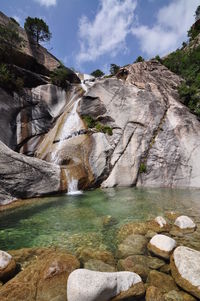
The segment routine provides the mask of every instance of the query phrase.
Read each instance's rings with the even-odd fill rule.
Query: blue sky
[[[182,42],[187,40],[187,31],[194,21],[194,12],[199,4],[199,0],[0,0],[0,10],[8,16],[16,18],[23,27],[26,16],[43,18],[49,26],[52,33],[52,38],[50,42],[45,44],[45,47],[64,63],[67,67],[72,67],[82,72],[89,73],[98,68],[108,73],[111,62],[122,66],[126,64],[131,63],[140,55],[147,59],[158,55],[162,56],[176,49],[181,46]]]

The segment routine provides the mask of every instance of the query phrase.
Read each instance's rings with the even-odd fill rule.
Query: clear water
[[[102,248],[114,251],[116,240],[116,231],[122,224],[134,221],[146,220],[162,214],[167,211],[172,210],[198,218],[200,217],[200,190],[181,190],[159,189],[145,189],[128,188],[124,189],[115,189],[97,190],[85,192],[81,195],[72,196],[67,195],[38,199],[30,202],[28,205],[0,213],[0,249],[5,250],[15,249],[27,247],[56,246],[65,248],[74,253],[78,248],[87,246],[97,248]],[[113,223],[109,226],[105,226],[103,220],[108,216],[112,216]]]

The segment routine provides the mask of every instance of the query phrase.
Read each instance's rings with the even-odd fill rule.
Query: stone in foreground
[[[79,301],[77,300],[85,301],[106,301],[111,299],[114,300],[123,300],[123,298],[134,297],[139,297],[145,294],[145,289],[142,281],[139,275],[131,272],[123,272],[107,273],[91,271],[86,269],[78,269],[71,273],[68,279],[67,288],[67,301]]]
[[[181,246],[176,248],[171,258],[170,262],[172,275],[178,285],[188,292],[194,296],[198,298],[200,298],[200,252],[189,248],[187,247]]]
[[[157,234],[151,239],[148,245],[148,249],[153,253],[158,256],[163,257],[161,258],[167,259],[169,258],[171,253],[176,246],[176,241],[173,239],[167,236],[161,234]]]
[[[0,292],[0,300],[3,301],[61,301],[66,301],[66,290],[67,280],[70,273],[75,269],[79,268],[80,265],[77,259],[72,255],[63,250],[47,249],[42,252],[40,256],[38,252],[34,261],[33,258],[27,267],[26,267],[13,278],[1,287]]]
[[[16,268],[16,264],[14,260],[11,255],[6,252],[2,251],[0,251],[0,281],[5,281],[12,277],[14,273]]]
[[[195,223],[192,220],[192,219],[187,216],[181,215],[183,216],[180,216],[176,219],[174,224],[181,229],[195,229],[196,227]]]

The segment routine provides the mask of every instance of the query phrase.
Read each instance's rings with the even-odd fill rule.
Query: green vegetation
[[[162,61],[165,66],[175,73],[181,76],[185,79],[185,82],[179,87],[178,91],[183,103],[194,113],[200,117],[200,46],[186,51],[179,49],[172,53]]]
[[[83,119],[86,124],[88,128],[94,128],[96,124],[95,120],[90,116],[86,115],[87,116],[83,116]]]
[[[197,22],[200,18],[200,5],[199,5],[196,10],[195,13],[195,19]]]
[[[187,44],[184,42],[181,49],[177,49],[176,51],[172,53],[162,60],[162,63],[173,72],[181,76],[186,81],[180,85],[178,91],[183,103],[195,114],[200,118],[200,45],[196,47],[192,47],[188,46],[185,50]],[[188,36],[191,42],[200,32],[200,6],[197,7],[196,14],[196,21],[193,25],[188,32]]]
[[[143,62],[145,61],[143,57],[142,56],[138,56],[138,57],[135,61],[134,63]]]
[[[38,45],[39,43],[40,42],[44,42],[49,41],[52,35],[49,30],[49,28],[48,26],[42,19],[36,18],[27,17],[24,24],[24,28],[29,36],[34,40],[35,40]]]
[[[14,74],[9,70],[6,64],[0,64],[0,87],[11,93],[11,92],[15,91],[17,92],[21,92],[23,88],[24,84],[23,80],[22,79],[18,77],[16,78]]]
[[[88,128],[95,128],[97,132],[100,132],[110,135],[114,134],[112,132],[112,128],[107,125],[103,125],[103,124],[93,119],[91,116],[86,115],[82,117]]]
[[[120,68],[121,67],[115,64],[111,64],[110,67],[110,74],[113,75],[115,75],[119,70]]]
[[[68,85],[67,79],[68,81],[69,77],[69,73],[70,71],[65,66],[61,64],[61,65],[50,74],[51,82],[53,84],[62,87],[63,89],[67,89]]]
[[[113,134],[112,129],[112,128],[106,125],[104,125],[99,122],[98,121],[96,125],[95,126],[95,127],[98,132],[102,132],[111,136]]]
[[[143,162],[141,162],[139,169],[139,173],[146,173],[147,172],[147,168],[145,163]]]
[[[92,77],[93,76],[97,78],[97,77],[101,77],[104,76],[104,72],[103,72],[99,69],[96,70],[91,73]]]
[[[196,21],[192,26],[188,32],[188,36],[190,41],[192,41],[200,32],[200,19]]]
[[[16,24],[14,25],[20,26],[20,25],[16,20],[15,18],[11,17],[10,16],[10,20]]]
[[[23,46],[22,45],[23,40],[19,35],[19,34],[17,26],[14,22],[10,21],[6,26],[2,25],[0,25],[0,58],[1,62],[6,62],[12,55],[15,48]]]

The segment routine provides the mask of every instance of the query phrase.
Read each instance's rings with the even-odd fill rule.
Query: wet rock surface
[[[0,290],[0,300],[5,301],[14,301],[18,300],[29,301],[43,301],[50,300],[61,301],[66,300],[66,290],[67,280],[70,273],[75,269],[79,268],[79,262],[74,256],[69,254],[65,251],[53,250],[49,250],[47,249],[23,270],[17,274],[14,278],[2,286]]]

